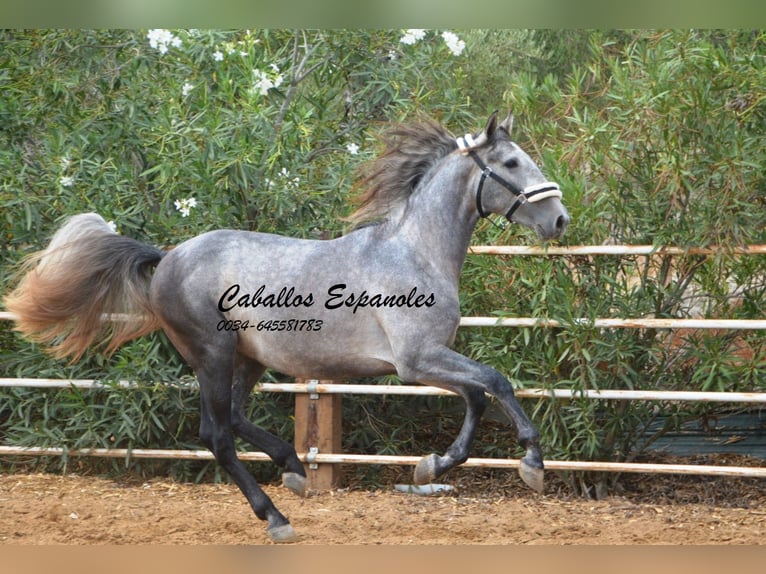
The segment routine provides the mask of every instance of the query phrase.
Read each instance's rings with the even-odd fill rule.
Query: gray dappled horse
[[[98,214],[74,215],[54,236],[48,248],[26,260],[25,275],[5,303],[17,317],[17,329],[33,340],[54,344],[53,353],[78,359],[90,345],[104,340],[107,354],[128,340],[160,327],[197,374],[201,393],[201,438],[245,495],[259,519],[268,520],[268,533],[275,542],[294,539],[294,530],[235,454],[235,434],[267,453],[284,470],[283,483],[298,494],[305,494],[306,473],[292,445],[246,421],[242,405],[267,367],[294,377],[336,379],[398,375],[401,379],[448,389],[463,397],[467,406],[463,427],[444,455],[426,455],[415,468],[414,481],[422,485],[465,461],[486,401],[485,392],[495,397],[515,425],[519,442],[526,450],[518,473],[533,489],[542,490],[543,466],[538,433],[517,403],[510,382],[496,370],[450,350],[460,320],[458,282],[473,230],[480,217],[498,213],[535,230],[543,241],[562,236],[569,221],[558,186],[546,180],[530,157],[510,140],[511,116],[498,125],[493,113],[482,132],[457,138],[432,122],[395,127],[384,136],[386,151],[370,166],[363,181],[367,190],[351,219],[356,228],[334,240],[305,240],[255,232],[220,230],[199,235],[166,252],[114,233]],[[116,321],[101,321],[106,312]]]

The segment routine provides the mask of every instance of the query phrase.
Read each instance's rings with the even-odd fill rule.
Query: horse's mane
[[[455,137],[439,124],[432,120],[425,120],[418,123],[396,125],[383,133],[381,140],[385,147],[383,152],[374,160],[362,167],[360,179],[356,186],[365,190],[356,200],[357,208],[353,213],[344,219],[357,227],[386,219],[394,209],[411,195],[426,173],[436,162],[457,148]]]

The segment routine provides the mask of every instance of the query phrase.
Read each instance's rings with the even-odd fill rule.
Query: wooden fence
[[[341,395],[346,394],[446,395],[453,393],[433,387],[406,385],[361,385],[315,380],[299,380],[290,384],[260,384],[260,392],[295,392],[295,445],[301,459],[308,467],[310,490],[324,490],[338,486],[340,464],[379,464],[416,465],[420,456],[390,456],[341,454]],[[690,401],[766,404],[766,393],[607,390],[517,389],[515,394],[520,398],[563,400],[578,398],[621,400]],[[698,465],[680,465],[546,460],[545,465],[548,470],[659,473],[755,477],[766,478],[766,468]],[[475,246],[468,250],[472,254],[515,255],[714,255],[717,249],[640,246],[591,246],[557,247]],[[743,320],[713,319],[598,318],[593,320],[583,319],[580,323],[596,328],[726,329],[766,329],[766,319]],[[68,455],[85,456],[153,458],[212,459],[212,454],[206,451],[147,449],[94,449],[67,450]],[[462,317],[460,327],[560,327],[558,321],[531,318]],[[102,386],[97,380],[0,379],[0,387],[33,387],[38,388],[69,387],[90,388]],[[0,455],[24,455],[46,456],[66,454],[62,448],[32,448],[0,445]],[[471,458],[463,465],[502,468],[516,468],[520,464],[517,459]],[[729,252],[744,255],[766,254],[766,245],[735,248]],[[244,452],[239,455],[244,460],[264,461],[269,459],[264,453]],[[0,320],[12,320],[11,313],[0,312]],[[128,386],[133,383],[120,382]]]

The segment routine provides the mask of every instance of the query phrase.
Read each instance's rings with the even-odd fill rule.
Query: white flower
[[[423,39],[426,31],[423,29],[407,29],[402,37],[401,36],[400,42],[408,45],[412,45]]]
[[[63,156],[60,160],[59,164],[62,170],[64,170],[68,169],[71,163],[71,159],[67,156]]]
[[[217,51],[213,53],[213,60],[218,62],[223,61],[224,57],[223,53],[219,51]]]
[[[266,95],[270,89],[281,86],[284,77],[278,73],[278,68],[274,65],[271,66],[275,74],[271,75],[261,70],[255,69],[253,71],[254,81],[252,90],[262,95]]]
[[[279,72],[279,67],[275,64],[271,64],[270,66],[274,74],[272,77],[274,87],[280,87],[283,82],[283,76]]]
[[[116,223],[112,220],[111,220],[107,222],[107,226],[114,232],[117,233],[117,227]]]
[[[441,35],[447,46],[454,56],[460,56],[465,48],[465,42],[459,39],[457,35],[452,32],[448,31],[444,31]]]
[[[358,144],[354,143],[348,143],[346,147],[347,151],[352,155],[357,155],[359,152],[360,147]]]
[[[283,167],[279,173],[280,178],[285,181],[287,185],[297,186],[300,182],[300,178],[297,176],[291,178],[288,170]]]
[[[151,47],[158,50],[162,54],[166,54],[168,51],[168,46],[179,48],[182,44],[180,39],[167,29],[150,29],[147,35],[148,40]]]
[[[278,184],[282,189],[290,189],[297,190],[300,185],[300,176],[291,176],[291,173],[284,167],[277,173],[278,181],[273,180],[269,178],[264,178],[264,183],[269,190]]]
[[[192,90],[194,88],[193,84],[189,83],[190,82],[185,82],[182,87],[182,94],[184,97],[188,95]]]
[[[68,176],[62,176],[59,180],[60,185],[63,187],[71,187],[74,183],[74,177]]]
[[[181,213],[182,217],[188,217],[192,208],[196,207],[197,203],[194,197],[188,198],[183,198],[174,202],[175,208]]]
[[[253,70],[254,77],[253,90],[262,95],[266,95],[270,89],[274,87],[273,81],[263,72],[259,70]]]

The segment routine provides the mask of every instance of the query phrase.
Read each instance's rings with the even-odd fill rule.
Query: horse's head
[[[473,160],[480,170],[476,176],[476,208],[481,218],[493,213],[504,215],[510,221],[522,224],[536,231],[539,237],[544,240],[556,239],[564,234],[570,218],[560,199],[562,194],[557,184],[546,180],[533,160],[516,144],[511,141],[510,135],[513,119],[511,114],[498,126],[497,114],[493,113],[482,132],[475,136],[467,135],[458,139],[459,148]]]

